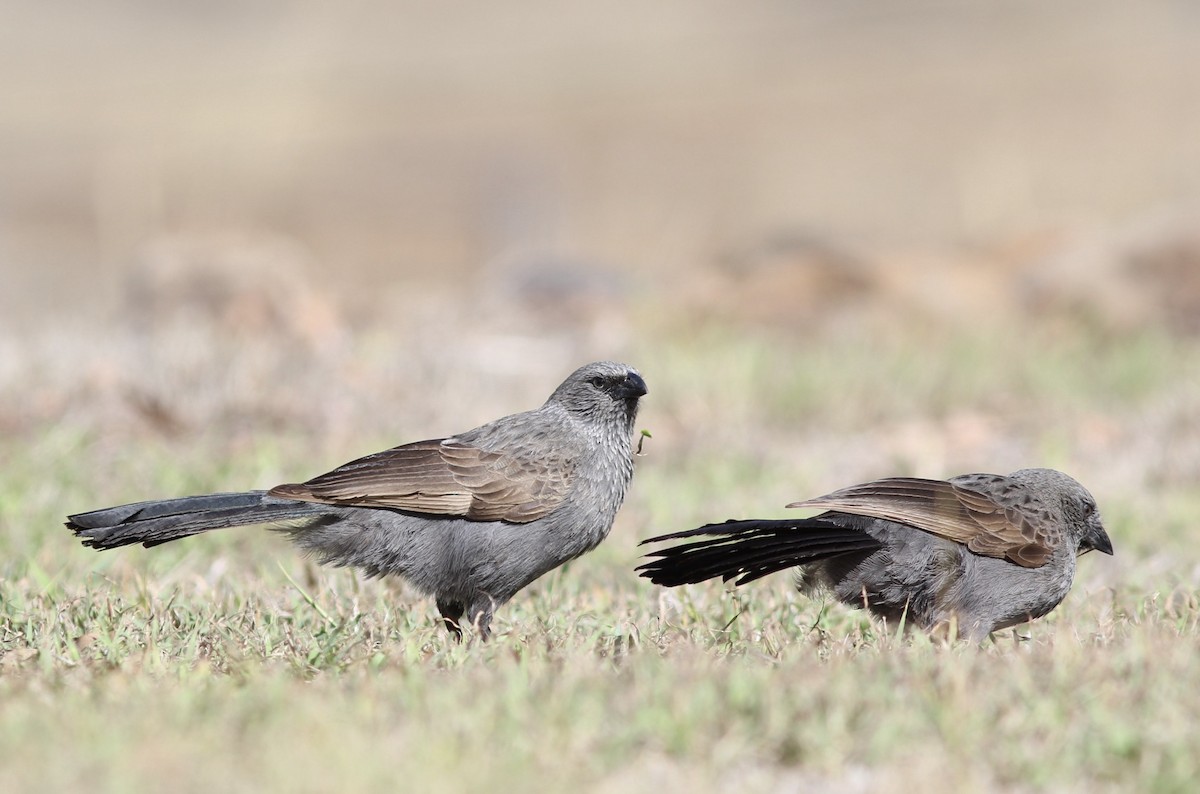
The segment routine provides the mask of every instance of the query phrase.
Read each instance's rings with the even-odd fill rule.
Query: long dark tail
[[[670,587],[699,582],[718,577],[726,581],[737,578],[735,585],[741,585],[777,571],[852,552],[866,553],[880,548],[880,543],[864,532],[841,527],[819,518],[794,520],[734,520],[648,539],[642,544],[693,537],[707,538],[650,552],[646,556],[656,558],[638,567],[639,574],[657,584]]]
[[[268,496],[264,490],[251,492],[216,494],[143,502],[108,508],[69,516],[66,526],[82,539],[84,544],[100,551],[138,543],[149,547],[216,529],[310,518],[330,509],[322,505]]]

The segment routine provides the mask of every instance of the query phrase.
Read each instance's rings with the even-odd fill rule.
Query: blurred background
[[[873,269],[880,261],[935,283],[963,272],[1056,264],[1045,291],[1090,293],[1116,257],[1195,255],[1195,203],[1200,190],[1200,11],[1191,2],[962,4],[945,2],[849,3],[611,3],[588,9],[546,2],[426,4],[359,0],[345,3],[127,2],[6,3],[0,41],[0,296],[7,326],[57,310],[103,309],[127,297],[132,277],[152,291],[204,269],[246,272],[308,286],[333,303],[395,313],[418,289],[451,287],[460,298],[505,289],[543,294],[660,290],[669,301],[690,296],[704,274],[768,278],[768,269],[816,270],[823,288],[904,290]]]
[[[314,472],[383,443],[441,434],[540,402],[566,373],[585,360],[622,357],[643,368],[652,390],[643,415],[665,460],[682,464],[731,453],[792,480],[789,490],[754,500],[777,505],[856,477],[1061,463],[1116,488],[1200,477],[1193,338],[1200,325],[1200,11],[1190,2],[609,3],[590,7],[526,0],[502,4],[157,2],[5,4],[0,35],[0,432],[27,441],[64,427],[99,460],[129,463],[129,438],[209,439],[226,458],[239,440],[296,436],[304,457],[260,470],[254,479]],[[138,486],[93,481],[87,491],[105,503]]]

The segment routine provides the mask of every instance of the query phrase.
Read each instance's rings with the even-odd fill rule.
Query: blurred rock
[[[1104,328],[1118,331],[1159,325],[1174,333],[1197,334],[1200,330],[1200,212],[1178,210],[1151,215],[1121,227],[1099,230],[1074,230],[1062,232],[1026,263],[1021,298],[1026,309],[1036,314],[1059,313],[1091,321]]]
[[[878,293],[877,312],[895,314],[906,323],[916,320],[957,327],[989,325],[1011,320],[1017,312],[1016,293],[1017,276],[1011,265],[988,250],[956,249],[941,251],[915,249],[880,252],[874,261]]]
[[[1174,331],[1193,334],[1200,333],[1200,216],[1150,230],[1147,239],[1137,241],[1124,258],[1123,269],[1127,276],[1146,290],[1168,327]]]
[[[608,315],[622,312],[629,290],[628,280],[624,275],[599,263],[553,259],[536,259],[521,264],[504,268],[493,277],[493,285],[500,299],[510,304],[515,303],[551,325],[564,326],[591,323]]]
[[[701,272],[689,287],[691,303],[707,316],[730,321],[785,327],[813,328],[823,324],[836,314],[862,308],[878,296],[878,283],[871,264],[850,249],[815,235],[787,231],[767,236],[724,254],[713,267]]]
[[[876,331],[916,325],[951,328],[1021,322],[1027,319],[1081,322],[1112,332],[1161,327],[1172,333],[1200,334],[1200,212],[1173,211],[1148,216],[1126,225],[1104,230],[1061,229],[1033,233],[986,247],[905,248],[837,242],[798,234],[774,235],[727,255],[698,275],[688,292],[691,311],[720,320],[810,331],[848,324]]]
[[[954,250],[902,249],[834,241],[815,236],[790,233],[772,236],[727,256],[698,279],[693,289],[694,300],[706,315],[748,323],[811,330],[847,323],[878,329],[917,322],[956,325],[1009,317],[1015,309],[1012,269],[1005,261],[987,252]]]
[[[476,334],[508,345],[524,337],[525,342],[517,346],[543,350],[548,345],[563,351],[566,358],[612,357],[629,342],[632,334],[629,312],[632,286],[628,277],[615,268],[602,262],[547,256],[532,256],[487,264],[471,295],[477,305],[467,308],[476,320],[472,325]]]
[[[277,335],[298,341],[314,351],[338,345],[348,331],[332,294],[315,286],[310,279],[314,266],[305,248],[289,238],[269,234],[221,231],[213,233],[179,233],[163,235],[145,243],[126,283],[121,312],[136,324],[156,329],[178,323],[203,323],[236,335]]]

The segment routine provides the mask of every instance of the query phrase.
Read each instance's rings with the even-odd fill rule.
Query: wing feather
[[[1062,533],[1054,528],[1040,502],[1017,483],[1003,476],[978,474],[960,477],[947,481],[912,478],[890,478],[849,487],[818,498],[794,503],[787,507],[808,507],[873,517],[900,522],[965,545],[974,553],[1008,560],[1024,567],[1039,567],[1045,564],[1062,540]]]
[[[457,438],[422,441],[403,445],[355,460],[303,483],[280,485],[270,491],[273,496],[331,504],[389,508],[436,515],[458,516],[474,520],[526,523],[547,515],[563,501],[570,487],[575,460],[558,455],[535,455],[485,449]]]

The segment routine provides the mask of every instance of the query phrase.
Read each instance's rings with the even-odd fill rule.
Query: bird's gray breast
[[[592,549],[606,538],[622,504],[633,475],[633,463],[628,440],[615,443],[597,443],[585,453],[585,459],[576,471],[576,478],[567,499],[554,513],[557,525],[555,529],[571,542],[564,551],[574,557]]]
[[[1037,568],[1022,567],[1005,560],[965,553],[962,574],[952,591],[946,594],[943,605],[952,609],[962,621],[989,627],[987,633],[1043,616],[1053,610],[1066,596],[1072,585],[1076,567],[1074,554],[1064,544],[1057,549],[1046,564]]]

